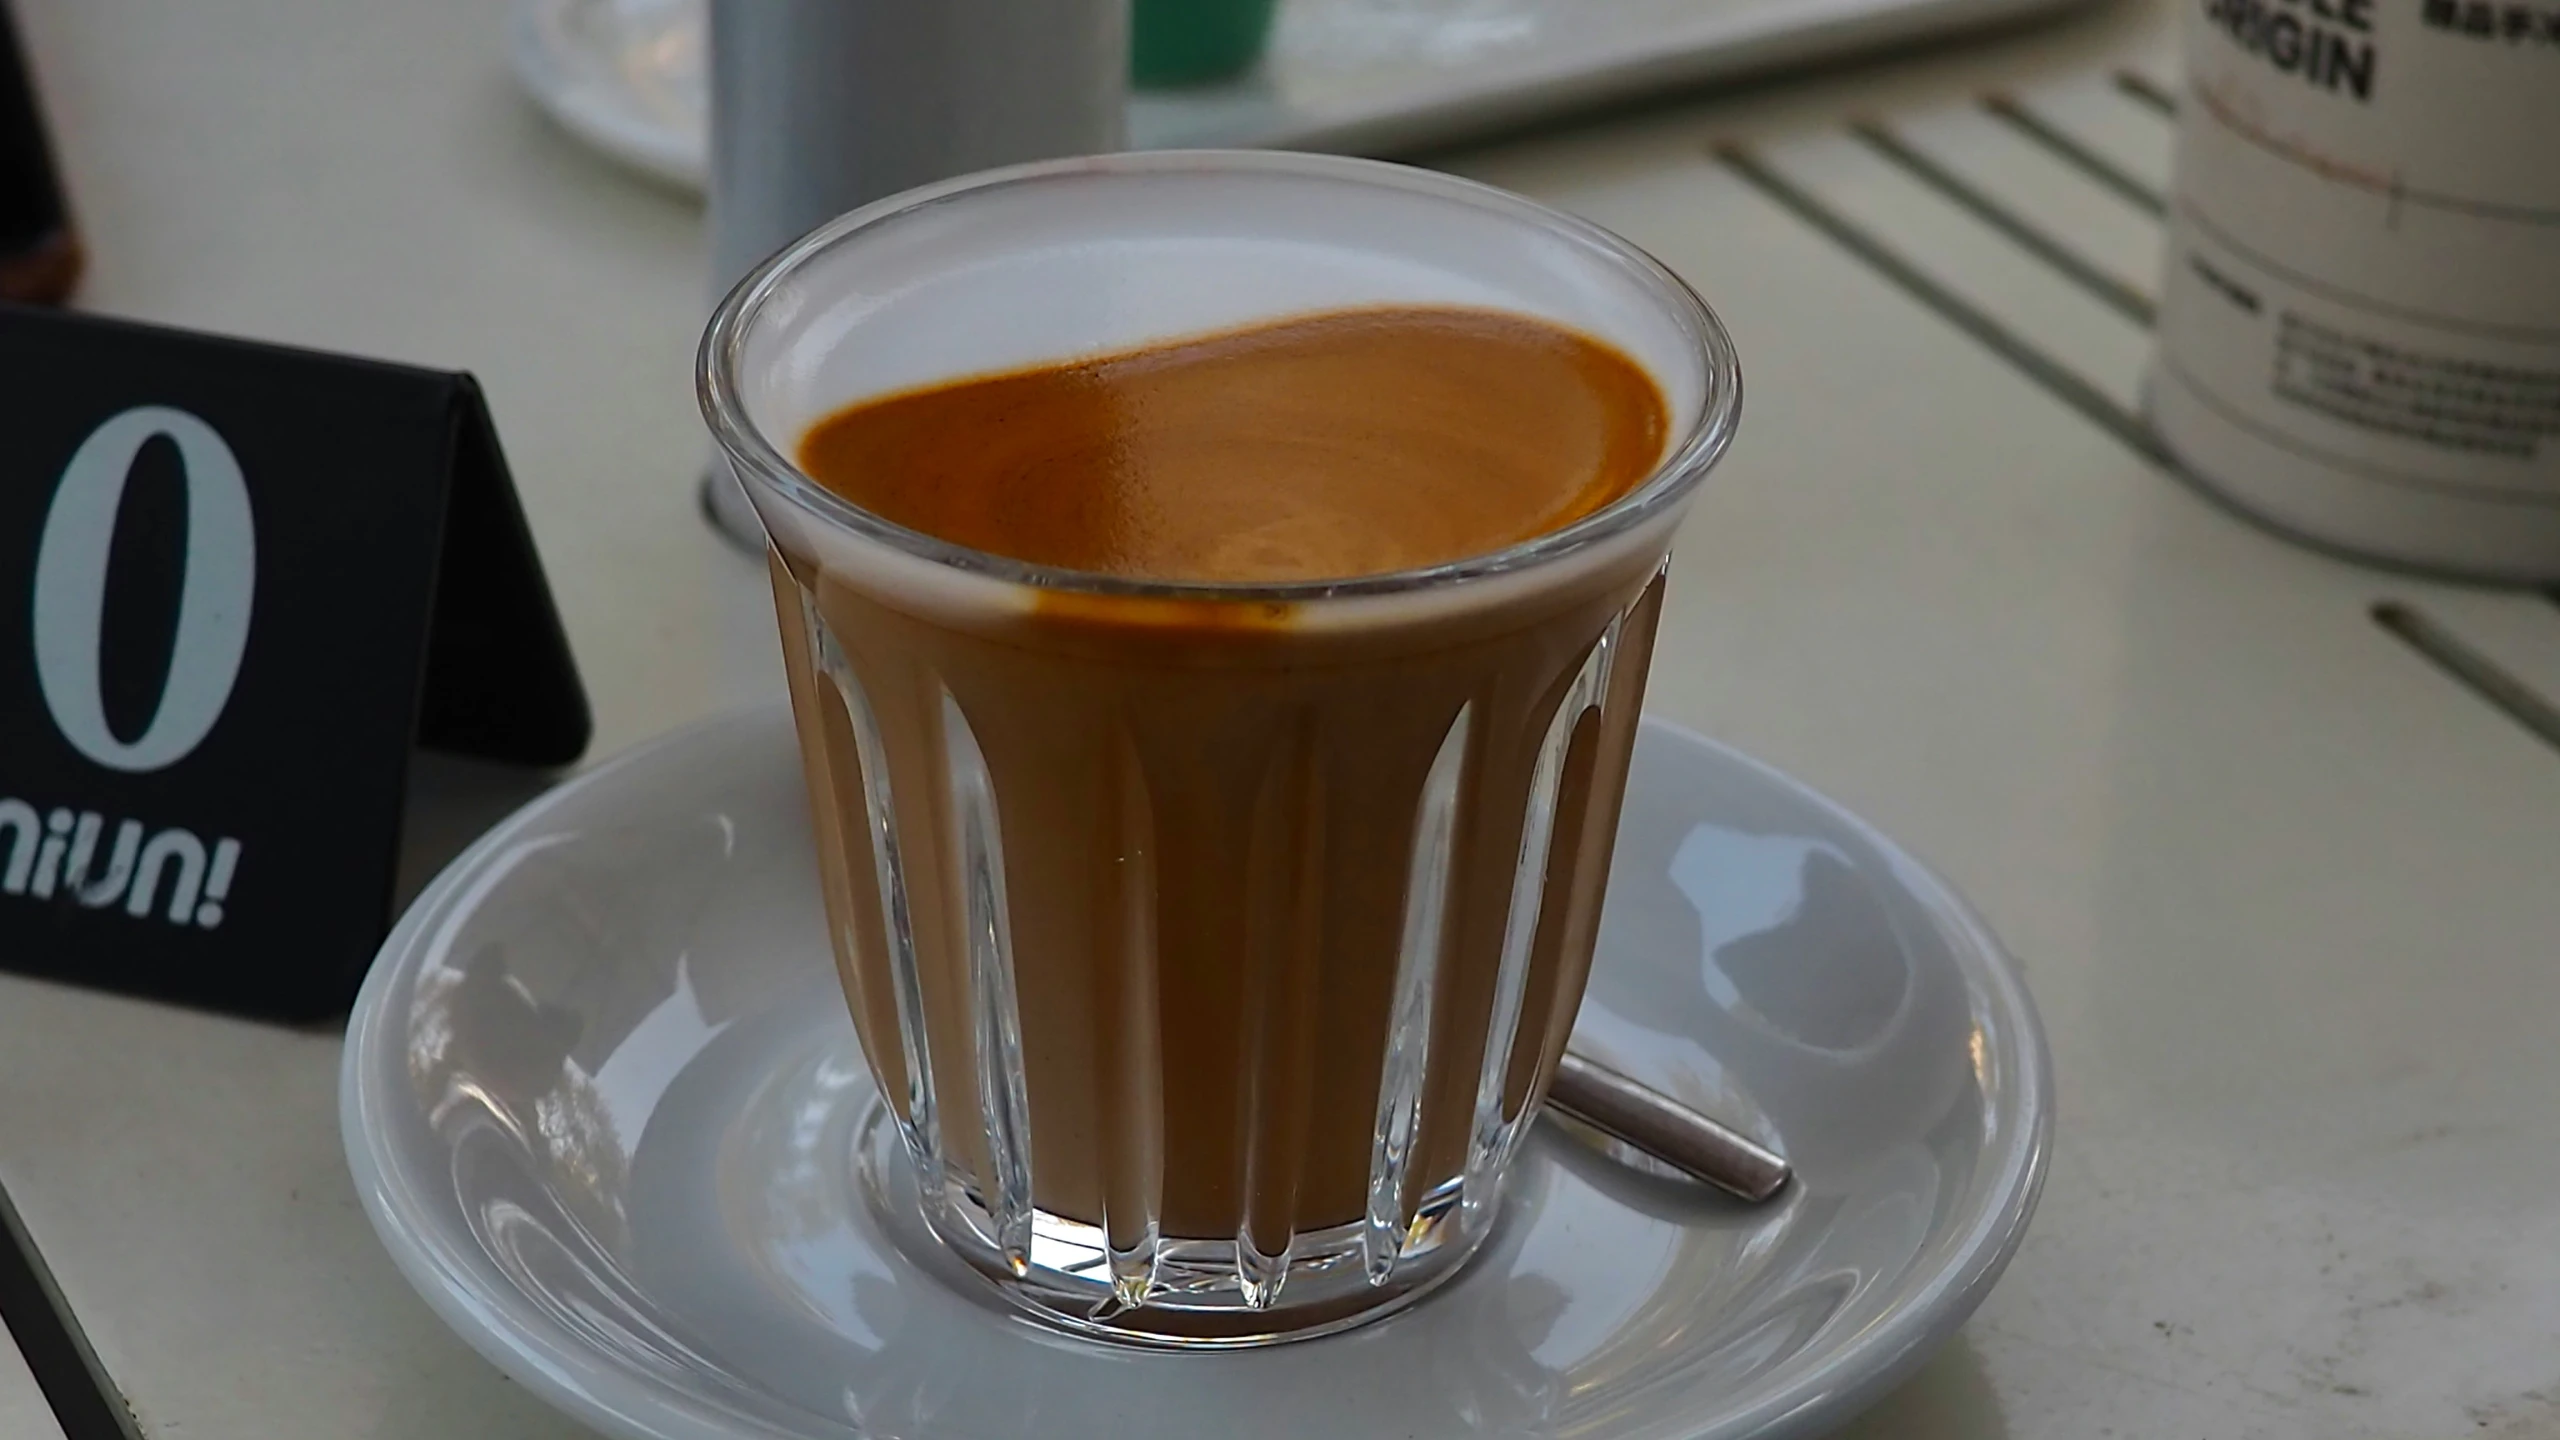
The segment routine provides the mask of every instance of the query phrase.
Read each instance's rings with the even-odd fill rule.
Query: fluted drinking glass
[[[1121,156],[1023,167],[916,191],[843,217],[772,258],[724,301],[703,343],[703,408],[772,539],[772,575],[836,958],[860,1038],[932,1234],[1033,1315],[1085,1335],[1170,1346],[1254,1344],[1323,1333],[1386,1313],[1454,1273],[1498,1220],[1504,1174],[1566,1042],[1588,970],[1674,527],[1737,419],[1739,378],[1725,333],[1690,289],[1636,248],[1588,224],[1487,187],[1398,167],[1321,157],[1205,152]],[[1293,584],[1165,584],[1047,568],[952,545],[869,514],[812,481],[791,458],[810,423],[877,390],[885,334],[904,298],[967,291],[1028,247],[1112,244],[1134,236],[1185,247],[1165,286],[1210,277],[1227,306],[1265,304],[1253,258],[1274,244],[1330,245],[1373,257],[1388,300],[1486,296],[1575,325],[1634,355],[1663,387],[1673,424],[1656,473],[1605,509],[1500,553],[1404,572]],[[1038,331],[1046,292],[989,281],[983,300]],[[1088,312],[1162,317],[1142,292]]]

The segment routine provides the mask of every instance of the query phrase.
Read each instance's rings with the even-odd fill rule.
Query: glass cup
[[[1566,1043],[1588,970],[1674,526],[1736,425],[1740,382],[1727,336],[1695,294],[1649,256],[1594,226],[1478,184],[1369,161],[1201,151],[1044,163],[939,184],[850,213],[773,256],[720,305],[700,354],[704,413],[765,526],[833,944],[862,1045],[884,1097],[877,1150],[914,1170],[910,1193],[932,1235],[1034,1316],[1081,1334],[1167,1346],[1249,1345],[1326,1333],[1390,1312],[1454,1273],[1498,1219],[1504,1175]],[[849,402],[918,384],[1320,308],[1399,301],[1495,304],[1571,323],[1639,359],[1662,386],[1672,417],[1659,469],[1616,503],[1504,551],[1420,569],[1293,584],[1159,583],[1043,567],[960,547],[868,514],[809,479],[792,459],[808,426]],[[1152,247],[1108,282],[1063,283],[1083,255],[1120,243]]]

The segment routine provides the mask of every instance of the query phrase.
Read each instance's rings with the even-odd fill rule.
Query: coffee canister
[[[2560,0],[2191,0],[2185,17],[2188,99],[2181,109],[2157,355],[2147,391],[2151,420],[2162,442],[2200,482],[2282,531],[2357,556],[2489,580],[2560,581]]]

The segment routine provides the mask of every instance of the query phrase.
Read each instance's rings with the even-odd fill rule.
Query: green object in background
[[[1248,69],[1259,59],[1278,0],[1134,0],[1132,23],[1132,80],[1141,87],[1180,86],[1227,79]]]

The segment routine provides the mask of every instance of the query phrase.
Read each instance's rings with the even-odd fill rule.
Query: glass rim
[[[978,577],[1044,589],[1142,599],[1283,603],[1398,593],[1529,569],[1579,552],[1639,527],[1686,497],[1728,448],[1738,422],[1742,388],[1738,359],[1723,323],[1692,287],[1650,254],[1602,226],[1496,187],[1432,171],[1369,159],[1277,151],[1164,149],[1042,161],[970,174],[889,196],[822,224],[762,262],[724,295],[706,328],[697,354],[696,397],[715,440],[737,468],[824,524],[920,560]],[[814,259],[908,214],[984,192],[1094,175],[1145,173],[1279,174],[1390,188],[1447,199],[1539,226],[1583,245],[1651,291],[1696,347],[1705,379],[1697,416],[1647,477],[1615,500],[1566,525],[1494,551],[1429,565],[1352,576],[1280,582],[1169,581],[1046,565],[961,545],[864,510],[808,476],[747,414],[740,377],[746,345],[774,292]]]

